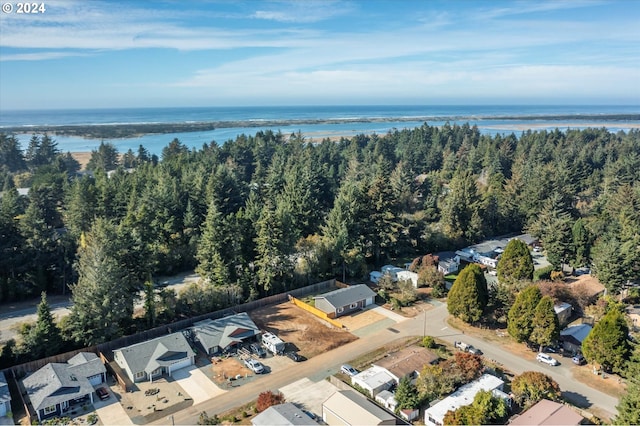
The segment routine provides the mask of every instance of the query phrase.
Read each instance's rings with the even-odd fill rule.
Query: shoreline
[[[630,128],[640,128],[640,114],[577,114],[575,115],[526,115],[484,116],[480,115],[470,116],[426,116],[404,117],[369,117],[330,119],[253,120],[189,122],[122,123],[114,124],[48,125],[25,125],[0,127],[0,132],[19,134],[38,134],[46,133],[59,136],[81,137],[87,139],[126,139],[155,134],[203,132],[219,129],[246,128],[274,128],[301,125],[331,125],[380,123],[441,122],[467,123],[477,126],[479,121],[485,121],[481,127],[504,130],[522,130],[538,128],[595,127],[599,128],[608,126]],[[502,123],[491,124],[492,121],[507,121]],[[518,121],[518,123],[509,123],[509,121]]]

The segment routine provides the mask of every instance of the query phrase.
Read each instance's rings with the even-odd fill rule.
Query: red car
[[[96,389],[96,393],[101,400],[105,400],[109,398],[110,396],[108,391],[105,387],[101,387]]]

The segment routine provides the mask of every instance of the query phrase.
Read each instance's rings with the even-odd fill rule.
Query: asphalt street
[[[435,306],[412,319],[408,319],[370,335],[286,369],[265,375],[247,385],[237,387],[215,398],[187,408],[173,415],[171,419],[161,419],[155,424],[166,424],[172,421],[176,424],[196,424],[201,412],[205,411],[210,416],[220,414],[256,399],[260,392],[267,390],[275,390],[305,377],[318,381],[336,373],[340,365],[380,347],[396,339],[412,336],[420,336],[424,333],[451,343],[462,340],[481,349],[487,357],[500,363],[517,375],[525,371],[541,371],[553,377],[558,383],[563,391],[564,396],[583,408],[596,407],[604,413],[616,414],[617,399],[572,379],[569,365],[550,367],[520,357],[505,350],[498,346],[493,346],[484,341],[462,333],[449,327],[446,321],[448,314],[445,304],[434,302]]]

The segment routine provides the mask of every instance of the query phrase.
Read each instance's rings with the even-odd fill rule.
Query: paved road
[[[21,323],[34,322],[37,320],[37,307],[40,302],[40,298],[29,301],[0,305],[0,342],[4,342],[12,338],[15,338],[17,334],[17,328]],[[179,292],[188,285],[199,280],[200,276],[192,272],[188,272],[169,277],[159,277],[155,279],[158,287],[167,287]],[[72,303],[69,296],[52,296],[48,298],[52,315],[58,319],[69,314]],[[139,299],[136,303],[135,309],[142,309],[144,295],[142,291]]]
[[[412,319],[409,319],[338,348],[286,369],[266,375],[254,381],[249,385],[240,387],[210,400],[187,408],[173,415],[174,424],[195,424],[201,412],[205,411],[210,416],[220,414],[256,399],[260,392],[267,390],[275,390],[305,377],[318,381],[337,372],[341,364],[378,348],[398,338],[410,336],[421,336],[426,329],[426,334],[445,340],[452,343],[456,340],[462,340],[483,350],[486,356],[503,364],[516,374],[531,370],[543,372],[552,376],[563,390],[565,395],[583,407],[595,406],[606,413],[616,413],[617,399],[572,380],[569,366],[565,365],[553,368],[543,366],[536,362],[525,359],[469,335],[463,335],[457,330],[449,328],[446,322],[448,315],[446,305],[435,302],[437,306]],[[166,424],[169,419],[161,419],[155,424]]]

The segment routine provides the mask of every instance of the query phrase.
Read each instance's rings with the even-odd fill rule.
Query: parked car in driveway
[[[578,354],[573,357],[572,358],[572,362],[577,365],[582,365],[586,363],[586,360],[583,355],[579,354]]]
[[[295,362],[300,362],[305,360],[305,358],[297,353],[292,351],[288,352],[287,352],[284,354]]]
[[[541,362],[552,366],[556,366],[559,365],[559,362],[546,353],[538,353],[537,357],[536,358],[538,362]]]
[[[264,372],[264,366],[258,361],[251,358],[247,358],[244,362],[247,368],[248,368],[257,374],[260,374]]]
[[[350,376],[354,376],[354,375],[358,374],[358,370],[357,370],[348,364],[346,364],[341,366],[341,372]]]
[[[254,354],[261,358],[265,358],[266,356],[266,350],[258,344],[256,343],[254,343],[250,345],[250,348],[253,354]]]
[[[110,396],[108,391],[105,387],[101,387],[96,389],[96,393],[101,400],[105,400],[109,398]]]

